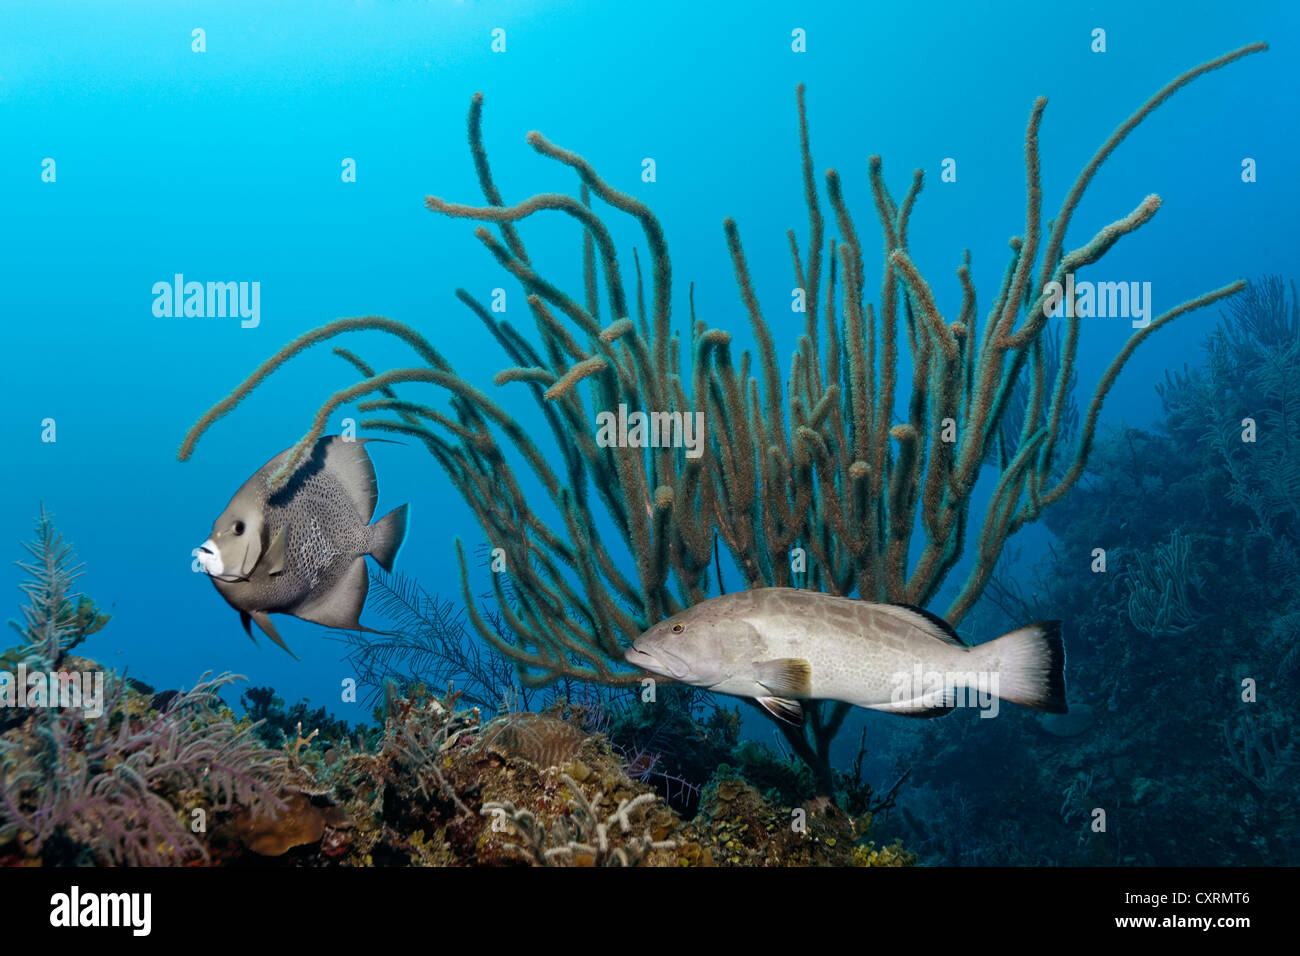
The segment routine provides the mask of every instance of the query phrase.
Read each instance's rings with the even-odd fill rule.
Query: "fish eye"
[[[234,528],[234,533],[237,535],[242,535],[245,530],[245,524],[241,521],[236,521]]]
[[[684,629],[684,625],[679,622],[674,624],[671,629],[673,633],[681,633]]]

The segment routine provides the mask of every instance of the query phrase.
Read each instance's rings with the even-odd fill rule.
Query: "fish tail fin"
[[[998,675],[998,698],[1052,714],[1068,712],[1064,671],[1065,657],[1060,621],[1046,621],[1024,626],[975,649],[989,659]]]
[[[370,527],[370,553],[385,571],[392,573],[394,564],[405,538],[408,522],[409,504],[402,504]]]

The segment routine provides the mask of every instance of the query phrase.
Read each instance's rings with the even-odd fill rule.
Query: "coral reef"
[[[268,747],[279,747],[301,732],[303,726],[311,727],[327,739],[348,736],[349,730],[347,723],[331,717],[324,707],[311,708],[308,701],[302,699],[286,709],[285,703],[275,692],[273,688],[253,686],[241,693],[240,703],[249,719],[255,722],[255,731]]]
[[[26,699],[0,727],[0,865],[237,865],[338,866],[407,865],[714,865],[711,847],[734,849],[739,819],[754,840],[774,832],[777,842],[760,850],[766,864],[854,863],[877,851],[854,849],[867,829],[838,816],[834,834],[818,847],[826,828],[814,822],[808,839],[780,831],[785,812],[771,807],[756,793],[721,813],[713,801],[688,829],[647,780],[657,779],[643,749],[630,759],[599,730],[646,712],[626,708],[615,720],[600,689],[588,687],[584,705],[557,699],[545,713],[509,712],[485,721],[478,707],[458,707],[459,691],[436,697],[418,683],[405,696],[387,681],[379,727],[352,728],[301,701],[288,708],[271,688],[250,688],[241,697],[249,715],[238,719],[218,696],[237,676],[203,677],[192,690],[157,692],[65,650],[97,613],[74,614],[74,555],[42,513],[28,571],[25,642],[6,656],[25,666],[101,675],[104,691],[97,707],[82,699],[69,705],[51,694],[36,706]],[[694,727],[690,705],[675,730],[687,739],[710,741],[710,733]],[[730,752],[738,738],[730,724],[712,747]],[[660,726],[649,739],[664,741],[669,734]],[[303,718],[320,720],[305,730]]]
[[[528,857],[539,866],[555,865],[559,861],[572,865],[601,866],[632,866],[642,863],[653,852],[667,853],[678,848],[677,840],[655,840],[648,825],[643,824],[641,834],[635,832],[632,817],[655,803],[655,795],[648,793],[622,799],[615,810],[602,821],[603,813],[600,808],[605,793],[599,792],[589,798],[579,783],[567,773],[561,773],[560,778],[571,795],[568,799],[568,810],[546,830],[531,811],[518,809],[511,802],[486,802],[480,812],[494,821],[509,825],[524,840],[523,844],[504,843],[505,849]]]
[[[1195,629],[1202,619],[1191,602],[1189,590],[1202,590],[1205,581],[1196,573],[1191,560],[1190,543],[1175,529],[1167,544],[1158,544],[1150,553],[1140,552],[1137,556],[1137,567],[1128,581],[1129,590],[1128,613],[1133,626],[1154,638],[1177,635]]]
[[[908,866],[917,860],[897,843],[883,848],[861,840],[871,829],[872,817],[870,813],[854,818],[825,798],[815,798],[797,808],[774,807],[744,778],[725,765],[720,766],[713,782],[706,788],[699,817],[684,830],[717,865],[764,866],[806,865],[811,866]]]
[[[178,864],[209,855],[190,823],[211,813],[231,812],[238,806],[266,816],[284,811],[280,794],[285,781],[279,753],[262,748],[248,726],[219,711],[218,689],[236,678],[224,674],[174,698],[164,712],[135,716],[129,711],[141,705],[115,676],[109,676],[104,718],[91,721],[78,712],[28,718],[28,725],[7,730],[0,740],[0,844],[13,842],[22,857],[65,863],[91,862],[142,865]],[[85,670],[98,667],[92,661],[77,661]],[[115,728],[110,713],[119,719]]]
[[[540,766],[562,766],[576,758],[579,747],[588,735],[573,723],[544,714],[521,712],[500,717],[484,725],[479,744],[485,750],[509,756],[520,757]]]
[[[441,698],[422,692],[411,698],[392,698],[383,732],[336,742],[332,761],[304,755],[314,781],[340,803],[350,825],[336,829],[331,851],[303,847],[290,862],[335,865],[677,866],[763,863],[767,865],[859,865],[871,857],[872,865],[901,865],[913,861],[900,847],[879,850],[864,840],[870,835],[871,813],[853,819],[826,800],[808,802],[809,826],[791,829],[791,810],[772,805],[723,764],[716,775],[733,780],[731,786],[710,785],[700,813],[688,824],[646,782],[629,777],[627,763],[604,736],[582,728],[582,709],[559,702],[547,713],[511,713],[484,722],[476,709],[458,710],[454,693]],[[736,849],[746,840],[754,841],[742,853]]]
[[[607,688],[580,687],[573,703],[558,697],[545,712],[511,711],[486,720],[478,707],[461,707],[459,690],[436,696],[417,681],[405,695],[388,679],[376,726],[353,728],[302,700],[290,707],[270,688],[250,688],[240,697],[248,713],[239,719],[218,696],[239,677],[203,677],[191,690],[159,692],[65,651],[99,613],[68,614],[68,608],[95,606],[71,589],[80,566],[43,511],[27,569],[24,643],[6,656],[29,667],[102,675],[104,691],[100,706],[47,699],[48,706],[14,708],[0,728],[0,865],[249,865],[324,866],[421,865],[906,865],[914,859],[901,849],[867,843],[873,815],[890,807],[894,793],[881,800],[855,775],[842,781],[861,811],[852,817],[824,798],[805,799],[796,812],[772,802],[787,793],[812,793],[812,779],[757,744],[739,744],[739,717],[694,688],[667,688],[663,708],[619,706]],[[670,806],[658,786],[667,782],[692,799],[689,822]],[[734,774],[723,758],[736,760],[759,780],[775,781],[766,796]],[[681,772],[699,775],[694,785]]]
[[[236,676],[203,677],[191,691],[173,695],[161,709],[151,710],[147,698],[116,675],[67,651],[107,621],[88,599],[71,591],[80,570],[72,549],[54,529],[50,515],[42,508],[35,540],[25,546],[33,560],[19,564],[31,576],[21,587],[29,602],[23,609],[27,644],[4,655],[36,673],[98,677],[98,700],[93,705],[84,692],[66,703],[51,691],[47,699],[24,703],[7,714],[0,740],[0,848],[11,845],[17,858],[28,860],[141,864],[181,863],[208,855],[197,833],[205,828],[207,812],[229,813],[237,806],[263,814],[282,810],[280,792],[287,781],[280,755],[261,746],[248,722],[239,722],[219,704],[218,691]]]
[[[511,713],[484,722],[476,708],[459,709],[455,693],[440,698],[418,690],[413,697],[388,696],[382,728],[347,729],[337,720],[327,723],[328,735],[298,724],[276,750],[264,746],[257,732],[267,724],[284,725],[286,710],[275,695],[255,694],[261,720],[237,719],[216,695],[235,679],[231,674],[203,681],[190,691],[157,696],[109,674],[110,690],[102,718],[58,710],[30,717],[0,734],[0,865],[42,864],[363,866],[396,865],[704,865],[761,861],[771,865],[907,863],[907,855],[894,848],[883,858],[872,844],[855,845],[870,824],[837,814],[834,828],[821,825],[819,804],[806,836],[782,831],[790,812],[770,806],[754,790],[742,804],[727,796],[725,813],[713,801],[689,827],[646,782],[628,777],[626,762],[602,734],[582,727],[583,708],[557,703],[552,713]],[[776,842],[750,849],[743,859],[734,851],[741,819],[748,837]],[[68,666],[97,669],[89,659],[67,658]]]

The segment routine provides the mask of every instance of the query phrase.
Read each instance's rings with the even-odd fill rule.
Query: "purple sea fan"
[[[104,717],[91,721],[80,710],[60,713],[33,734],[10,733],[0,740],[0,845],[17,837],[30,855],[45,854],[56,835],[81,847],[98,862],[133,865],[167,865],[208,858],[206,850],[190,823],[237,804],[265,813],[284,810],[280,794],[286,771],[284,753],[264,747],[254,733],[255,724],[240,724],[221,705],[217,690],[240,677],[227,673],[209,681],[207,673],[193,689],[176,696],[163,712],[144,720],[133,719],[126,708],[122,681],[110,676]],[[119,727],[109,731],[115,713],[123,714]]]

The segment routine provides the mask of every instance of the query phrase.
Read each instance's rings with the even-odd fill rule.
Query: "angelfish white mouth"
[[[197,549],[196,555],[200,568],[210,576],[219,577],[223,574],[224,566],[218,548],[210,538]]]

